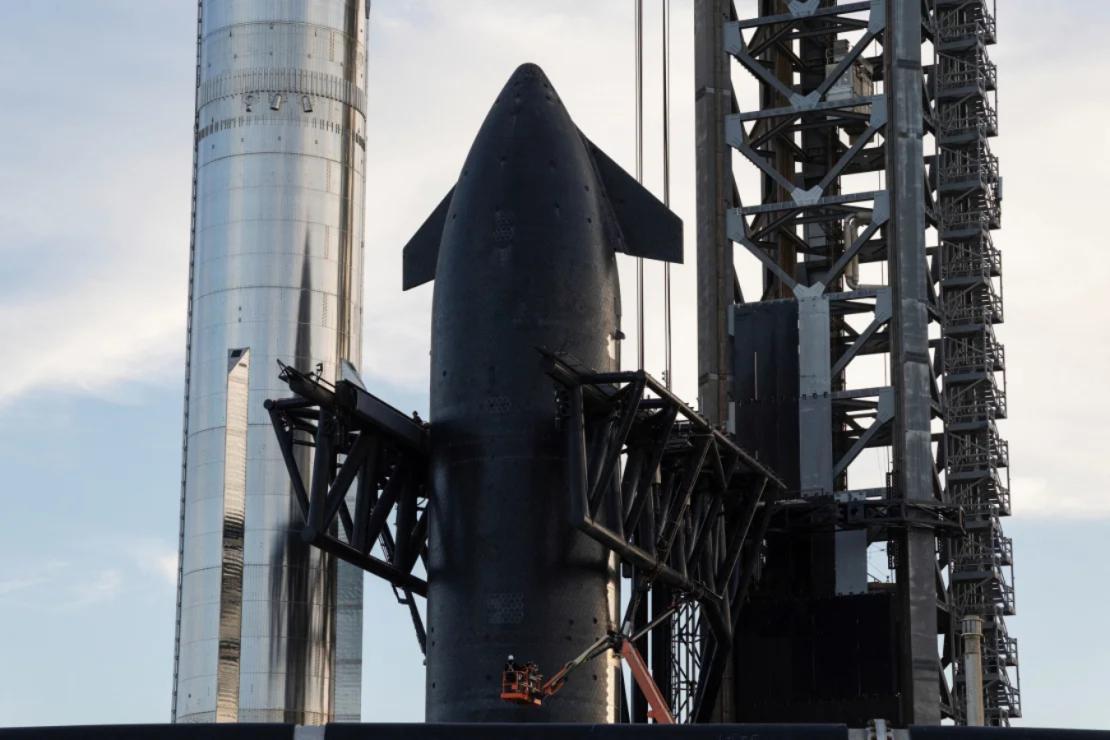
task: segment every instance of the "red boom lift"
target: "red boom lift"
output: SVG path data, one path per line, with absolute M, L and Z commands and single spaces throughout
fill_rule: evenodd
M 647 700 L 649 706 L 648 717 L 659 724 L 676 724 L 668 705 L 654 681 L 642 657 L 634 646 L 634 642 L 673 612 L 673 608 L 631 637 L 614 630 L 602 637 L 545 682 L 537 665 L 530 662 L 520 667 L 511 661 L 503 673 L 501 698 L 506 701 L 524 706 L 541 706 L 545 699 L 554 695 L 565 685 L 572 671 L 592 659 L 612 649 L 627 662 L 635 681 Z

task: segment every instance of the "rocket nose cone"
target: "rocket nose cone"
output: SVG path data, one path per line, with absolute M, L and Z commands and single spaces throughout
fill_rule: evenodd
M 544 71 L 537 65 L 533 63 L 524 63 L 515 70 L 509 81 L 509 84 L 522 86 L 526 84 L 543 85 L 541 84 L 551 85 Z
M 561 106 L 562 102 L 544 71 L 538 65 L 531 63 L 526 63 L 519 66 L 504 86 L 503 95 L 508 94 L 512 100 L 518 103 L 533 104 L 548 102 Z

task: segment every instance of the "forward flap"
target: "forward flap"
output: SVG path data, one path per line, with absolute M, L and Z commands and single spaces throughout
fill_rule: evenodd
M 583 139 L 593 158 L 598 177 L 603 186 L 619 233 L 618 250 L 628 255 L 676 263 L 683 263 L 683 221 L 583 134 Z
M 407 290 L 434 280 L 441 240 L 447 217 L 453 197 L 454 188 L 452 188 L 403 249 L 403 290 Z

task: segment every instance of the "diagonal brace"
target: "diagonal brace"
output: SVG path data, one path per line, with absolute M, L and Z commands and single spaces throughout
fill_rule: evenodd
M 890 397 L 891 392 L 885 389 L 881 394 L 876 417 L 874 421 L 855 443 L 834 466 L 833 477 L 840 476 L 844 471 L 865 448 L 870 440 L 894 418 L 893 401 Z
M 831 371 L 831 378 L 836 379 L 864 347 L 866 343 L 879 329 L 891 320 L 891 309 L 889 301 L 880 301 L 876 308 L 875 316 L 868 326 L 863 330 L 852 344 L 836 362 Z

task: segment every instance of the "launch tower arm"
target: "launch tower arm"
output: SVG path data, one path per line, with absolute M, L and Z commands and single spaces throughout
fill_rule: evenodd
M 643 371 L 599 373 L 567 354 L 543 351 L 542 367 L 556 384 L 555 415 L 566 437 L 570 521 L 579 531 L 618 555 L 634 576 L 637 596 L 630 605 L 623 631 L 630 632 L 644 594 L 658 585 L 684 603 L 686 609 L 697 609 L 709 627 L 714 656 L 728 656 L 739 615 L 755 576 L 770 516 L 784 496 L 785 484 L 773 471 L 736 443 L 732 435 L 708 422 L 663 385 Z M 719 670 L 701 673 L 695 704 L 711 706 L 720 687 Z
M 293 397 L 267 400 L 266 405 L 304 523 L 300 539 L 391 583 L 401 603 L 408 605 L 420 644 L 424 647 L 424 630 L 413 596 L 427 596 L 427 581 L 412 571 L 425 554 L 428 527 L 425 486 L 428 463 L 428 432 L 425 423 L 396 409 L 366 391 L 360 383 L 342 379 L 333 385 L 322 380 L 317 373 L 306 373 L 282 364 L 280 378 L 290 387 Z M 306 489 L 297 450 L 308 446 L 315 451 Z M 374 552 L 380 543 L 381 558 Z M 392 516 L 395 510 L 405 515 Z

